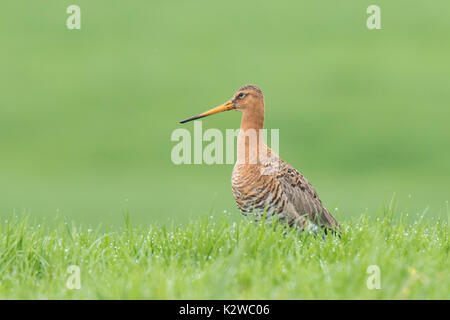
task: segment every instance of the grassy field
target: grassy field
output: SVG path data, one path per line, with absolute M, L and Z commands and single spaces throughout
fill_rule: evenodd
M 449 221 L 434 219 L 424 221 L 422 216 L 416 216 L 412 224 L 405 223 L 406 214 L 402 214 L 400 219 L 394 219 L 391 210 L 386 209 L 372 218 L 367 215 L 345 222 L 342 237 L 330 236 L 322 237 L 307 233 L 301 234 L 276 224 L 270 226 L 235 220 L 226 213 L 221 216 L 194 220 L 184 225 L 133 225 L 127 215 L 123 228 L 105 233 L 75 224 L 58 222 L 35 224 L 24 218 L 16 217 L 0 224 L 0 298 L 83 299 L 340 299 L 450 299 Z M 368 289 L 367 282 L 372 273 L 366 270 L 373 265 L 378 266 L 380 271 L 380 289 Z M 80 289 L 71 289 L 66 285 L 73 271 L 67 271 L 72 264 L 80 268 Z
M 448 226 L 437 220 L 447 221 L 450 192 L 450 40 L 450 4 L 447 0 L 425 1 L 343 1 L 287 0 L 263 3 L 259 1 L 168 1 L 46 0 L 41 1 L 11 0 L 3 2 L 0 17 L 0 216 L 1 224 L 0 297 L 132 298 L 164 297 L 371 298 L 448 298 L 448 261 Z M 317 239 L 255 228 L 240 217 L 230 190 L 232 165 L 175 165 L 171 160 L 171 132 L 180 127 L 193 131 L 192 123 L 181 126 L 178 121 L 224 102 L 241 86 L 250 82 L 263 88 L 266 104 L 266 128 L 280 129 L 280 156 L 308 178 L 329 210 L 335 212 L 347 231 L 339 239 Z M 240 115 L 234 111 L 204 119 L 202 129 L 215 128 L 222 130 L 239 128 Z M 67 291 L 63 285 L 68 263 L 81 264 L 83 283 L 81 290 Z M 378 264 L 382 272 L 382 290 L 368 291 L 364 283 L 368 264 Z M 67 6 L 78 3 L 82 13 L 81 31 L 66 29 Z M 367 6 L 378 3 L 381 8 L 382 30 L 366 29 Z M 376 220 L 377 213 L 389 204 L 394 194 L 398 205 L 393 218 Z M 123 228 L 123 212 L 129 212 L 135 229 Z M 224 209 L 232 215 L 222 219 Z

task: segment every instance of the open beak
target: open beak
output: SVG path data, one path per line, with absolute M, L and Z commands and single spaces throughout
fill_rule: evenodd
M 221 112 L 230 110 L 235 109 L 235 108 L 234 104 L 232 100 L 229 101 L 219 106 L 209 110 L 205 112 L 187 119 L 180 121 L 180 123 L 185 123 L 194 120 L 198 119 L 214 114 Z

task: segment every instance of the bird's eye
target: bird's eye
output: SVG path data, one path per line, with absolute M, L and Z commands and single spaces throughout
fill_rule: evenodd
M 246 95 L 245 94 L 241 92 L 240 94 L 239 92 L 238 98 L 242 98 Z

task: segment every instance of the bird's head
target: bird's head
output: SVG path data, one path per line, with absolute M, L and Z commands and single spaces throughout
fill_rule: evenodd
M 230 110 L 235 110 L 247 113 L 251 113 L 253 114 L 260 113 L 264 114 L 264 99 L 262 91 L 258 87 L 254 85 L 245 85 L 236 91 L 232 99 L 219 106 L 209 110 L 200 114 L 184 120 L 179 123 L 184 123 L 211 115 L 217 113 Z

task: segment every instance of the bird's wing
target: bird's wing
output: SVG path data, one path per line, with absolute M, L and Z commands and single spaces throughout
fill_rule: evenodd
M 287 198 L 294 208 L 295 212 L 299 217 L 304 216 L 311 222 L 323 227 L 335 230 L 339 228 L 339 224 L 329 211 L 324 207 L 315 190 L 302 174 L 281 159 L 279 159 L 279 169 L 277 177 L 281 187 Z

